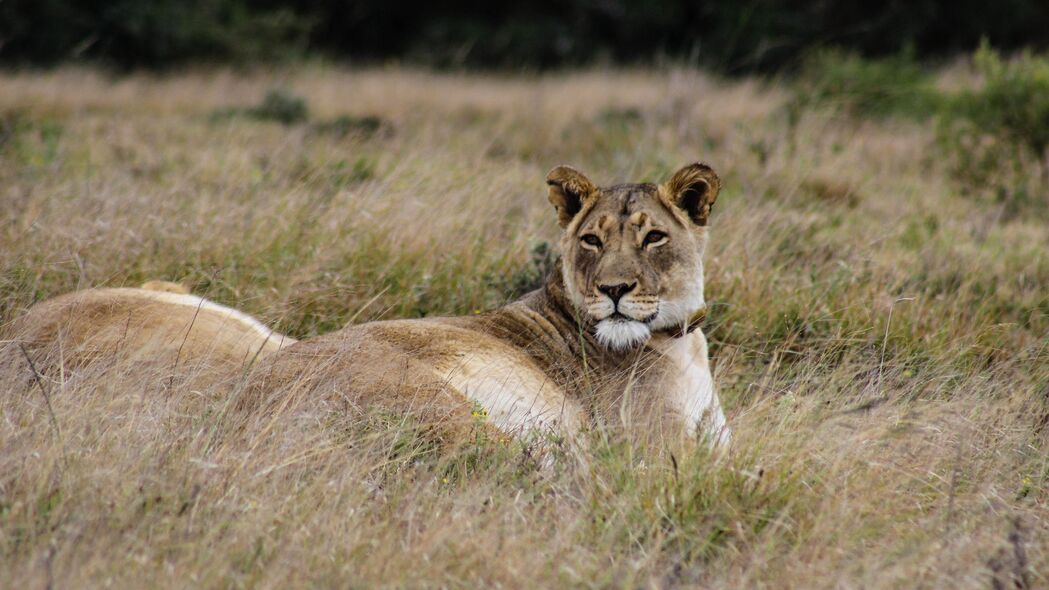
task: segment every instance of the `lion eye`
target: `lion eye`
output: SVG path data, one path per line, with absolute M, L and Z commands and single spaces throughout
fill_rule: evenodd
M 653 245 L 660 243 L 664 241 L 668 238 L 668 235 L 661 231 L 655 230 L 649 232 L 645 237 L 643 241 L 643 246 Z
M 601 247 L 602 243 L 600 239 L 595 235 L 591 234 L 587 234 L 581 237 L 581 241 L 586 244 L 592 246 L 597 247 Z

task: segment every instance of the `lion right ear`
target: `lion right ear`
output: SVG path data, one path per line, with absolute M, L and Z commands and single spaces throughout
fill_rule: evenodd
M 697 162 L 684 167 L 676 172 L 664 185 L 668 199 L 671 203 L 684 211 L 692 222 L 699 226 L 707 226 L 712 207 L 720 191 L 721 183 L 719 176 L 709 165 Z
M 546 181 L 549 188 L 549 200 L 554 206 L 558 214 L 560 227 L 565 228 L 582 209 L 584 203 L 597 196 L 597 188 L 586 176 L 574 168 L 562 165 L 554 168 L 548 173 Z

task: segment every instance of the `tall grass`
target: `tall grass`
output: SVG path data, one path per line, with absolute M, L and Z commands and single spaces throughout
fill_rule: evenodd
M 86 70 L 0 74 L 0 322 L 6 323 L 43 298 L 78 288 L 135 284 L 153 277 L 181 281 L 214 300 L 243 309 L 302 339 L 352 321 L 468 313 L 502 304 L 533 283 L 558 232 L 542 186 L 547 169 L 569 162 L 602 182 L 656 180 L 691 159 L 710 161 L 727 183 L 713 215 L 707 262 L 710 337 L 717 381 L 735 434 L 730 452 L 716 459 L 703 451 L 652 461 L 594 433 L 592 456 L 543 468 L 526 447 L 483 434 L 450 450 L 406 417 L 307 398 L 263 416 L 236 411 L 237 383 L 200 390 L 122 360 L 37 384 L 18 363 L 0 379 L 0 567 L 7 585 L 348 586 L 951 587 L 1049 583 L 1049 498 L 1048 227 L 1034 215 L 1001 215 L 1002 204 L 961 197 L 952 165 L 938 157 L 934 124 L 918 120 L 864 119 L 814 104 L 798 107 L 787 87 L 750 80 L 725 82 L 687 71 L 593 71 L 519 78 L 311 67 L 287 71 L 190 71 L 175 75 L 112 77 Z M 254 109 L 274 87 L 308 105 L 306 121 L 214 115 Z M 326 121 L 374 121 L 333 134 Z

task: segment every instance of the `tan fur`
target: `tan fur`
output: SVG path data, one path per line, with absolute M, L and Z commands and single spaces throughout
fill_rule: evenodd
M 177 284 L 150 281 L 141 289 L 97 289 L 59 297 L 36 306 L 16 325 L 17 338 L 45 365 L 69 366 L 127 351 L 161 363 L 206 363 L 220 374 L 259 360 L 236 407 L 250 412 L 272 412 L 303 396 L 341 403 L 348 409 L 384 408 L 401 415 L 413 414 L 436 426 L 444 437 L 472 430 L 481 417 L 504 434 L 529 438 L 577 434 L 589 427 L 612 427 L 645 439 L 705 435 L 713 442 L 727 441 L 727 432 L 709 368 L 706 342 L 701 332 L 685 330 L 690 319 L 703 308 L 703 254 L 710 210 L 721 184 L 709 166 L 694 164 L 681 169 L 665 184 L 624 184 L 601 189 L 576 170 L 561 165 L 548 174 L 549 196 L 564 232 L 561 242 L 562 259 L 543 287 L 506 306 L 478 316 L 387 321 L 362 324 L 299 342 L 271 333 L 251 317 L 180 292 Z
M 157 280 L 151 280 L 141 285 L 141 289 L 165 292 L 187 295 L 192 292 L 182 284 L 167 281 Z
M 39 373 L 55 375 L 62 371 L 68 375 L 99 360 L 109 361 L 125 358 L 175 372 L 223 378 L 244 369 L 253 361 L 273 353 L 295 341 L 269 330 L 249 316 L 187 293 L 182 285 L 152 280 L 141 288 L 99 288 L 63 295 L 38 304 L 6 330 L 3 361 L 27 364 L 31 361 Z
M 706 221 L 720 185 L 711 168 L 697 163 L 680 171 L 665 185 L 633 184 L 600 189 L 578 171 L 558 166 L 549 174 L 550 196 L 563 229 L 562 260 L 542 288 L 509 305 L 478 316 L 387 321 L 350 326 L 336 332 L 305 340 L 270 357 L 254 370 L 244 403 L 254 409 L 272 411 L 295 396 L 327 396 L 355 407 L 381 407 L 466 423 L 473 409 L 480 407 L 494 426 L 510 435 L 577 434 L 585 428 L 604 424 L 648 437 L 708 434 L 712 441 L 727 441 L 727 430 L 709 371 L 706 342 L 699 330 L 683 335 L 684 324 L 702 307 L 702 254 L 706 239 Z M 623 300 L 630 304 L 624 314 L 649 322 L 650 337 L 634 347 L 608 347 L 595 335 L 595 326 L 608 315 L 599 287 L 619 282 L 638 284 Z M 600 234 L 604 246 L 596 250 L 579 240 L 586 233 Z M 647 233 L 656 230 L 666 233 L 659 245 L 644 244 Z

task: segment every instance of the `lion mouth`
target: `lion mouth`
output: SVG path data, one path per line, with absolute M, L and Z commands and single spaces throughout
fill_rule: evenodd
M 617 310 L 605 317 L 603 321 L 612 320 L 610 321 L 632 322 L 636 322 L 644 324 L 651 324 L 658 316 L 658 312 L 649 315 L 643 318 L 636 318 L 628 316 Z

